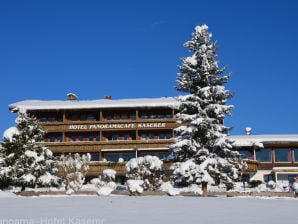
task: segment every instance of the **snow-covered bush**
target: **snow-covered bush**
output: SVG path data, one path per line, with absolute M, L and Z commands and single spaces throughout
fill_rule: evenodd
M 298 194 L 298 182 L 294 182 L 292 185 L 292 188 L 295 193 Z
M 116 177 L 116 171 L 112 169 L 105 169 L 103 172 L 102 176 L 102 180 L 106 182 L 108 182 L 115 181 Z
M 272 190 L 276 188 L 276 184 L 273 180 L 269 180 L 271 181 L 268 181 L 267 186 L 269 188 Z
M 141 187 L 145 190 L 157 190 L 161 184 L 162 183 L 162 179 L 164 175 L 163 163 L 158 157 L 154 156 L 146 155 L 148 156 L 142 157 L 134 158 L 127 162 L 126 167 L 126 177 L 130 180 L 142 180 L 136 182 L 130 181 L 129 185 L 127 181 L 128 190 L 133 193 L 132 188 L 130 188 L 131 185 L 134 189 L 138 189 L 140 188 L 135 188 L 137 185 Z
M 249 181 L 249 187 L 254 188 L 255 188 L 262 184 L 262 181 L 258 180 L 253 180 Z
M 48 148 L 44 146 L 44 138 L 45 132 L 42 127 L 38 122 L 36 118 L 24 113 L 19 113 L 19 114 L 16 120 L 16 127 L 11 127 L 4 132 L 4 138 L 0 148 L 0 184 L 3 189 L 9 186 L 21 186 L 23 191 L 26 187 L 47 186 L 57 186 L 61 180 L 57 176 L 56 162 L 54 160 L 52 153 Z
M 63 177 L 67 192 L 67 194 L 71 194 L 74 192 L 79 190 L 82 186 L 85 180 L 85 176 L 87 173 L 89 169 L 90 159 L 91 161 L 91 155 L 88 153 L 81 156 L 78 153 L 72 154 L 71 153 L 67 155 L 61 155 L 58 165 L 59 168 Z
M 98 177 L 91 180 L 91 184 L 95 185 L 98 189 L 97 194 L 100 195 L 109 195 L 113 191 L 116 189 L 115 176 L 116 178 L 116 171 L 112 169 L 106 169 L 102 172 L 104 173 Z

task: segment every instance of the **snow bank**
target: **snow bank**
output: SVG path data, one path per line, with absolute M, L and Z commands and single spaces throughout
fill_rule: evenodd
M 111 182 L 108 183 L 102 187 L 97 191 L 97 194 L 101 196 L 106 196 L 111 194 L 116 188 L 117 187 L 115 183 L 111 181 Z
M 0 198 L 6 198 L 17 197 L 14 193 L 6 191 L 1 191 L 0 189 Z
M 160 186 L 160 190 L 167 193 L 170 196 L 175 196 L 180 194 L 180 191 L 176 188 L 174 188 L 172 184 L 170 182 L 166 182 L 164 183 Z
M 179 195 L 182 192 L 190 192 L 198 195 L 202 195 L 202 193 L 201 186 L 194 184 L 191 185 L 187 187 L 175 187 L 169 182 L 164 182 L 160 187 L 159 191 L 160 190 L 167 193 L 168 195 L 173 196 Z
M 290 223 L 292 224 L 297 223 L 297 199 L 273 199 L 265 200 L 258 198 L 243 198 L 209 197 L 204 198 L 192 197 L 171 197 L 157 196 L 135 197 L 118 196 L 112 197 L 103 197 L 99 198 L 95 196 L 81 197 L 83 196 L 73 196 L 68 198 L 62 197 L 34 197 L 2 198 L 0 203 L 1 219 L 5 224 L 5 220 L 11 220 L 15 222 L 21 219 L 28 223 L 41 223 L 41 220 L 49 224 L 52 223 L 100 224 L 114 224 L 118 223 L 125 224 L 140 223 L 144 224 L 161 223 L 177 224 L 192 223 L 225 224 L 263 224 L 268 223 L 273 224 Z

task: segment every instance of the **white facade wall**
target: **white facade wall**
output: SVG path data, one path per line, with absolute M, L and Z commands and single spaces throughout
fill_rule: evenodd
M 263 182 L 264 182 L 264 175 L 272 174 L 272 171 L 270 170 L 259 170 L 249 179 L 252 180 L 259 180 Z

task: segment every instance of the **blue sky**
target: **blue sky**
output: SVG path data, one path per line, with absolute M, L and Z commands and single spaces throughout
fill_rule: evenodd
M 225 87 L 236 94 L 229 103 L 234 105 L 233 115 L 226 120 L 226 125 L 235 127 L 230 134 L 244 134 L 244 127 L 251 126 L 253 134 L 298 134 L 297 102 L 298 60 L 297 54 L 298 50 L 298 0 L 245 0 L 241 1 L 233 0 L 172 0 L 164 1 L 156 0 L 96 1 L 56 0 L 34 1 L 0 0 L 0 74 L 1 78 L 0 97 L 0 134 L 9 127 L 14 125 L 16 115 L 8 112 L 8 104 L 27 99 L 54 100 L 65 100 L 67 92 L 75 92 L 81 100 L 98 99 L 110 94 L 114 99 L 129 98 L 176 96 L 180 93 L 174 89 L 180 58 L 191 54 L 182 46 L 184 42 L 190 40 L 195 26 L 199 24 L 207 24 L 214 40 L 218 41 L 219 48 L 218 52 L 220 64 L 228 66 L 227 71 L 233 75 Z

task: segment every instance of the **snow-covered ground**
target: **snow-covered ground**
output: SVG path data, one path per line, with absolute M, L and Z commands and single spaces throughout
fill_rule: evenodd
M 298 199 L 290 198 L 238 198 L 216 197 L 185 197 L 179 196 L 175 197 L 163 196 L 80 196 L 38 197 L 13 197 L 12 193 L 0 193 L 0 224 L 111 224 L 115 223 L 128 224 L 137 223 L 148 224 L 157 223 L 184 224 L 189 223 L 244 224 L 271 223 L 269 224 L 292 223 L 297 223 L 297 211 Z

